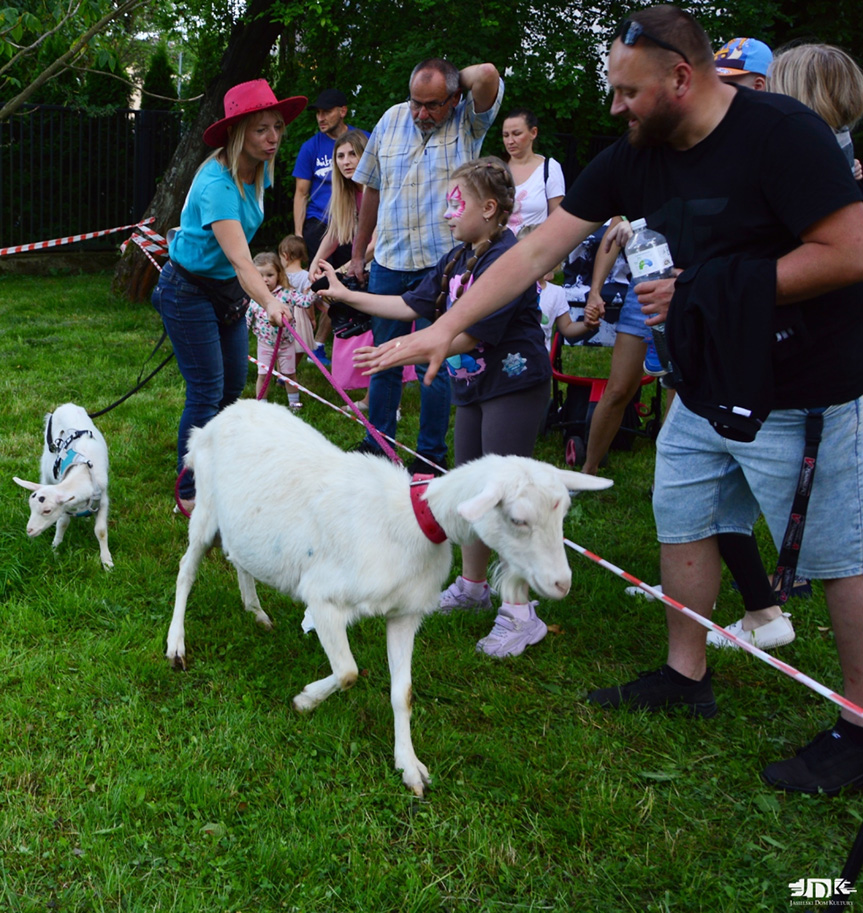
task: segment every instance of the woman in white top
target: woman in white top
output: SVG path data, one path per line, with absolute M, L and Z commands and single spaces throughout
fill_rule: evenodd
M 541 224 L 560 203 L 565 193 L 565 182 L 560 164 L 552 158 L 546 158 L 533 151 L 533 146 L 538 134 L 538 120 L 533 112 L 525 108 L 517 108 L 509 113 L 503 123 L 502 137 L 508 160 L 508 164 L 516 186 L 516 204 L 507 226 L 516 234 L 522 227 Z

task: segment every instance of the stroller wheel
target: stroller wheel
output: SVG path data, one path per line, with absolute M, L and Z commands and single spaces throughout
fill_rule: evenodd
M 573 467 L 582 466 L 586 458 L 586 446 L 584 441 L 580 436 L 574 435 L 567 438 L 565 444 L 565 460 L 568 466 Z

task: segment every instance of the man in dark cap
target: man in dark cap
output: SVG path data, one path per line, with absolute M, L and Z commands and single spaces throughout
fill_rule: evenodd
M 324 89 L 309 108 L 315 112 L 319 132 L 303 144 L 299 152 L 293 172 L 296 182 L 293 207 L 295 233 L 302 236 L 307 246 L 309 258 L 313 258 L 327 229 L 326 213 L 331 194 L 331 176 L 335 141 L 351 128 L 345 121 L 348 101 L 344 93 L 337 89 Z

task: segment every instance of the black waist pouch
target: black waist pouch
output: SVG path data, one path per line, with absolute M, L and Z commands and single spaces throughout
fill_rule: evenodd
M 228 279 L 215 279 L 196 275 L 191 273 L 174 261 L 170 261 L 174 268 L 185 280 L 197 286 L 200 290 L 210 301 L 219 322 L 224 325 L 231 325 L 244 318 L 250 302 L 236 276 Z

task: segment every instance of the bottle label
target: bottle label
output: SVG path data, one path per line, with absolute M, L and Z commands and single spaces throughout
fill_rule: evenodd
M 637 251 L 627 255 L 627 261 L 634 280 L 648 276 L 658 275 L 670 271 L 673 267 L 673 262 L 668 245 L 664 243 Z

